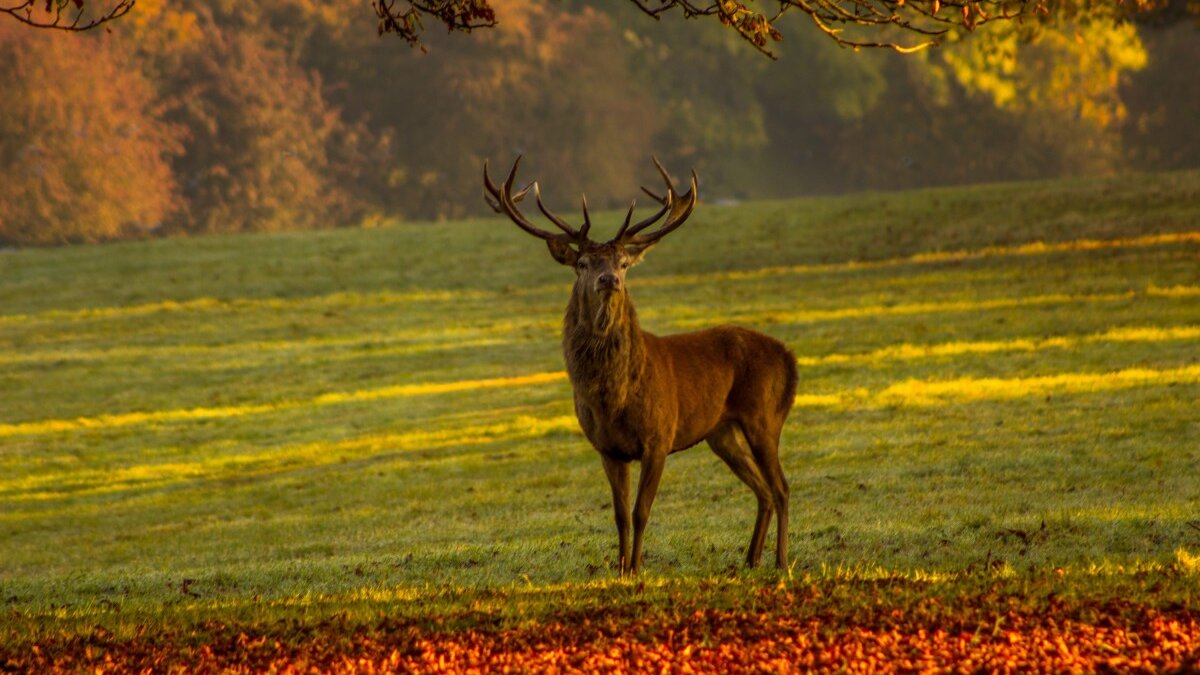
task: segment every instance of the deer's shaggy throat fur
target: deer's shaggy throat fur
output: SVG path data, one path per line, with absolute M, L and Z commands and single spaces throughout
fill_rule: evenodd
M 574 388 L 596 409 L 613 411 L 622 409 L 629 401 L 632 388 L 640 379 L 645 367 L 644 342 L 633 304 L 625 287 L 607 294 L 592 293 L 580 282 L 576 282 L 564 317 L 563 348 L 567 371 Z

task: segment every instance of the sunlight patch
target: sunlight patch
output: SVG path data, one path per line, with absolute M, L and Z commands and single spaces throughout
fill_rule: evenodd
M 1200 230 L 1108 240 L 1087 239 L 1056 243 L 1034 242 L 1012 246 L 990 246 L 979 249 L 920 253 L 909 256 L 889 259 L 771 267 L 750 270 L 665 276 L 639 281 L 638 286 L 662 286 L 693 283 L 705 281 L 754 279 L 779 276 L 845 272 L 891 268 L 912 265 L 941 264 L 989 258 L 1024 257 L 1062 253 L 1200 243 Z
M 834 393 L 801 393 L 794 399 L 798 407 L 924 406 L 980 400 L 999 400 L 1057 393 L 1073 394 L 1115 390 L 1143 386 L 1165 386 L 1200 382 L 1200 365 L 1166 370 L 1135 368 L 1099 374 L 1064 374 L 1023 378 L 962 378 L 943 381 L 907 380 L 873 393 L 864 388 Z M 349 392 L 333 392 L 305 400 L 284 401 L 276 403 L 131 413 L 0 425 L 0 437 L 125 427 L 135 425 L 232 418 L 277 412 L 312 406 L 321 406 L 509 387 L 530 386 L 563 382 L 568 378 L 563 370 L 520 376 L 446 382 L 402 385 Z M 1011 349 L 1029 349 L 1068 345 L 1067 338 L 1051 338 L 1043 341 L 1022 341 L 967 343 L 951 343 L 925 348 L 902 345 L 856 356 L 834 355 L 801 359 L 801 365 L 838 362 L 853 359 L 916 358 L 939 354 L 973 353 Z M 1116 329 L 1080 339 L 1085 342 L 1098 341 L 1150 341 L 1191 339 L 1200 334 L 1200 327 Z
M 889 268 L 911 265 L 939 264 L 989 258 L 1024 257 L 1062 253 L 1200 243 L 1200 230 L 1107 240 L 1086 239 L 1056 243 L 1034 242 L 1012 246 L 992 246 L 970 250 L 924 252 L 903 257 L 870 261 L 857 261 L 772 267 L 747 270 L 652 277 L 639 281 L 637 285 L 646 287 L 688 284 L 704 281 L 753 279 L 777 276 L 831 273 Z M 33 314 L 0 315 L 0 325 L 30 322 L 78 321 L 96 319 L 115 319 L 176 312 L 199 312 L 217 310 L 240 310 L 372 306 L 397 305 L 427 302 L 449 302 L 465 300 L 485 300 L 496 296 L 489 290 L 457 290 L 379 291 L 370 293 L 344 292 L 292 299 L 276 298 L 238 298 L 225 300 L 206 297 L 183 301 L 167 300 L 139 305 L 87 308 L 75 310 L 49 310 Z M 538 287 L 528 292 L 544 292 L 551 287 Z M 1185 291 L 1190 296 L 1196 293 Z
M 1200 554 L 1192 554 L 1182 547 L 1175 550 L 1175 568 L 1182 573 L 1196 575 L 1200 575 Z
M 232 454 L 194 462 L 173 462 L 40 475 L 0 481 L 0 496 L 10 501 L 37 501 L 56 498 L 66 494 L 76 496 L 150 488 L 191 480 L 249 479 L 257 476 L 342 463 L 357 459 L 378 458 L 382 455 L 461 448 L 496 442 L 535 439 L 554 433 L 579 431 L 578 423 L 574 416 L 560 416 L 545 418 L 519 415 L 505 421 L 432 430 L 421 430 L 363 436 L 334 442 L 317 442 L 281 446 L 255 452 Z M 440 461 L 435 456 L 425 461 Z
M 473 337 L 479 330 L 449 328 L 432 340 L 427 330 L 405 330 L 348 337 L 314 337 L 292 340 L 250 341 L 208 345 L 200 344 L 176 344 L 114 347 L 98 349 L 60 349 L 21 351 L 0 354 L 0 365 L 100 361 L 115 359 L 177 359 L 181 357 L 200 357 L 203 363 L 198 366 L 206 370 L 252 367 L 274 359 L 288 358 L 293 365 L 297 354 L 315 354 L 308 360 L 325 362 L 358 358 L 419 354 L 437 351 L 497 346 L 510 341 L 499 338 Z
M 166 300 L 138 305 L 86 308 L 75 310 L 49 310 L 33 314 L 0 315 L 0 324 L 38 321 L 75 321 L 137 317 L 162 313 L 185 312 L 199 312 L 215 310 L 238 311 L 269 309 L 280 310 L 301 307 L 344 307 L 398 305 L 422 302 L 438 302 L 487 298 L 493 294 L 482 291 L 460 290 L 421 290 L 405 292 L 379 291 L 368 293 L 343 292 L 292 299 L 276 298 L 247 298 L 219 299 L 206 297 L 182 301 Z
M 1164 328 L 1146 327 L 1115 328 L 1099 333 L 1078 337 L 1059 336 L 1041 339 L 1027 338 L 999 341 L 967 341 L 922 345 L 904 344 L 886 347 L 869 352 L 856 354 L 835 353 L 822 356 L 801 356 L 796 359 L 799 366 L 806 367 L 852 363 L 871 363 L 889 361 L 900 361 L 977 354 L 1038 351 L 1050 349 L 1066 349 L 1093 343 L 1152 342 L 1184 341 L 1200 339 L 1200 325 Z
M 1146 290 L 1101 294 L 1051 294 L 1014 298 L 1002 298 L 972 301 L 927 302 L 903 304 L 883 304 L 825 310 L 769 311 L 748 312 L 722 316 L 707 315 L 703 317 L 673 319 L 670 323 L 683 328 L 697 328 L 731 322 L 741 322 L 755 324 L 799 324 L 850 319 L 982 311 L 1046 305 L 1067 304 L 1102 303 L 1132 300 L 1140 297 L 1161 298 L 1181 298 L 1200 297 L 1200 287 L 1184 286 L 1165 288 L 1150 286 Z
M 988 400 L 1005 400 L 1059 394 L 1083 394 L 1152 386 L 1168 386 L 1182 384 L 1200 384 L 1200 364 L 1173 369 L 1132 368 L 1105 373 L 1070 373 L 1022 378 L 965 378 L 937 381 L 909 379 L 873 393 L 861 388 L 851 391 L 835 394 L 796 396 L 796 406 L 808 407 L 923 407 Z
M 0 424 L 0 437 L 122 427 L 133 425 L 232 418 L 283 411 L 312 406 L 334 405 L 343 403 L 439 394 L 504 387 L 531 386 L 566 380 L 566 372 L 558 371 L 519 376 L 435 383 L 402 385 L 350 392 L 339 392 L 324 394 L 311 399 L 247 405 L 131 413 L 12 424 Z

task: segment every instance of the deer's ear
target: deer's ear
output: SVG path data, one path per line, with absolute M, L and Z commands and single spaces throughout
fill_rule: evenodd
M 547 245 L 552 256 L 556 261 L 563 265 L 573 267 L 578 260 L 579 253 L 565 243 L 554 239 L 547 239 Z

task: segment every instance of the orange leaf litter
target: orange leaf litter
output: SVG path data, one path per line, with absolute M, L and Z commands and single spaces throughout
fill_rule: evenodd
M 914 620 L 898 611 L 877 614 L 864 620 L 875 625 L 854 625 L 850 617 L 794 617 L 774 611 L 760 612 L 700 609 L 685 615 L 628 617 L 605 612 L 508 628 L 427 628 L 413 622 L 384 619 L 378 625 L 351 627 L 328 622 L 314 627 L 282 626 L 254 635 L 216 623 L 188 636 L 144 635 L 119 641 L 101 630 L 89 636 L 43 641 L 13 654 L 0 651 L 0 671 L 121 673 L 126 672 L 434 673 L 583 672 L 693 673 L 888 672 L 1194 672 L 1200 669 L 1200 612 L 1190 609 L 1171 612 L 1148 609 L 1088 621 L 1034 612 L 983 613 L 961 619 Z

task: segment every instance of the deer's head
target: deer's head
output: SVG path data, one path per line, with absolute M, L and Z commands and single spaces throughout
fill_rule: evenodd
M 576 274 L 575 293 L 583 295 L 588 305 L 602 308 L 610 305 L 625 294 L 625 276 L 627 269 L 640 261 L 647 250 L 683 223 L 695 207 L 697 196 L 697 178 L 693 170 L 689 191 L 682 196 L 677 193 L 668 174 L 657 159 L 653 160 L 667 187 L 665 196 L 659 196 L 645 188 L 641 188 L 661 206 L 656 213 L 636 223 L 632 223 L 636 201 L 631 204 L 623 223 L 614 238 L 602 243 L 588 237 L 591 225 L 585 196 L 582 201 L 583 223 L 577 230 L 544 206 L 536 180 L 514 194 L 513 189 L 520 157 L 518 157 L 504 183 L 498 187 L 490 179 L 486 160 L 484 166 L 485 198 L 495 211 L 505 214 L 524 231 L 545 241 L 553 258 L 561 264 L 573 268 Z M 532 188 L 539 209 L 561 232 L 555 233 L 535 227 L 519 210 L 517 205 Z M 651 232 L 644 231 L 665 217 L 662 225 Z

